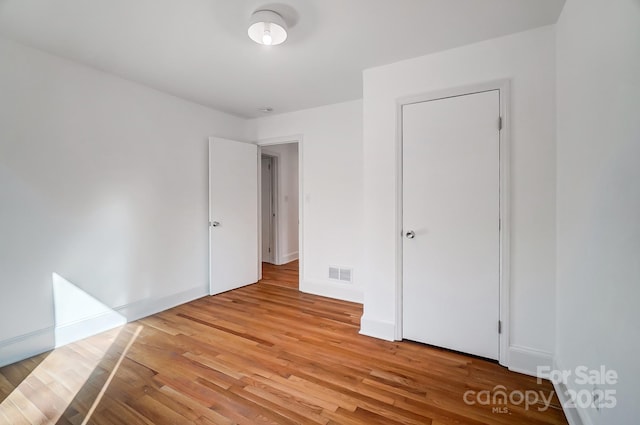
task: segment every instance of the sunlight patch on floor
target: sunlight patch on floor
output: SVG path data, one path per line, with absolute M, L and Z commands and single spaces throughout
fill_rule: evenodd
M 86 394 L 91 392 L 83 389 L 117 339 L 124 335 L 123 327 L 111 330 L 93 338 L 77 342 L 54 350 L 26 377 L 0 405 L 0 423 L 17 424 L 27 423 L 36 424 L 54 424 L 58 421 L 80 393 Z M 82 424 L 87 424 L 98 406 L 129 350 L 144 327 L 139 325 L 130 337 L 126 346 L 119 355 L 118 359 L 104 383 L 92 402 L 84 399 L 84 402 L 91 403 L 86 412 L 74 412 L 84 416 Z M 97 382 L 92 377 L 93 385 Z
M 121 333 L 127 321 L 125 317 L 107 306 L 57 273 L 52 273 L 55 317 L 55 341 L 56 349 L 46 355 L 44 359 L 0 404 L 0 423 L 19 424 L 23 423 L 40 424 L 54 424 L 61 418 L 96 370 Z M 84 418 L 86 424 L 99 403 L 128 350 L 140 333 L 143 326 L 139 326 L 133 335 Z
M 5 419 L 12 424 L 26 423 L 39 424 L 46 424 L 55 423 L 62 415 L 89 378 L 119 334 L 120 328 L 110 331 L 97 343 L 85 341 L 80 341 L 72 345 L 58 348 L 51 352 L 13 391 L 0 405 L 0 419 Z

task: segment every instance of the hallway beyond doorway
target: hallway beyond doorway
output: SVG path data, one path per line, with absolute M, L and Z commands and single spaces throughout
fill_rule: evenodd
M 262 264 L 262 279 L 258 282 L 285 287 L 295 289 L 299 289 L 299 262 L 297 259 L 286 264 L 279 266 L 264 262 Z

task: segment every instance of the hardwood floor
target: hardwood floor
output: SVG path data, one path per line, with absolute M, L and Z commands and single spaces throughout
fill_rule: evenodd
M 262 263 L 262 269 L 263 275 L 260 283 L 270 284 L 295 289 L 299 289 L 299 264 L 298 259 L 289 263 L 282 265 L 275 265 L 268 263 Z
M 361 305 L 304 294 L 292 288 L 294 264 L 282 270 L 268 270 L 260 283 L 213 297 L 206 297 L 100 335 L 0 369 L 0 424 L 47 423 L 76 424 L 289 424 L 566 424 L 556 397 L 548 411 L 537 411 L 544 406 L 539 403 L 527 408 L 521 404 L 470 405 L 464 402 L 465 391 L 494 391 L 499 384 L 507 391 L 529 391 L 549 395 L 553 389 L 548 382 L 538 385 L 535 379 L 510 372 L 494 363 L 410 342 L 388 342 L 358 335 Z M 501 414 L 491 408 L 501 408 Z

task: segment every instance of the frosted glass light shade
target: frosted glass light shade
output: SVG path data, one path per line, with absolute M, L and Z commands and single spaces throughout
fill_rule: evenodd
M 250 38 L 257 43 L 265 45 L 277 45 L 283 43 L 287 38 L 287 26 L 283 19 L 278 13 L 267 10 L 262 10 L 254 13 L 251 18 L 251 23 L 248 32 Z

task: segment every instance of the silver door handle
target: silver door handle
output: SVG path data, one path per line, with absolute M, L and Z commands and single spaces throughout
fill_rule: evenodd
M 216 227 L 220 226 L 220 223 L 216 221 L 212 221 L 214 222 L 210 222 L 210 224 L 212 227 Z
M 416 235 L 414 231 L 411 230 L 406 232 L 405 237 L 408 239 L 414 239 Z

